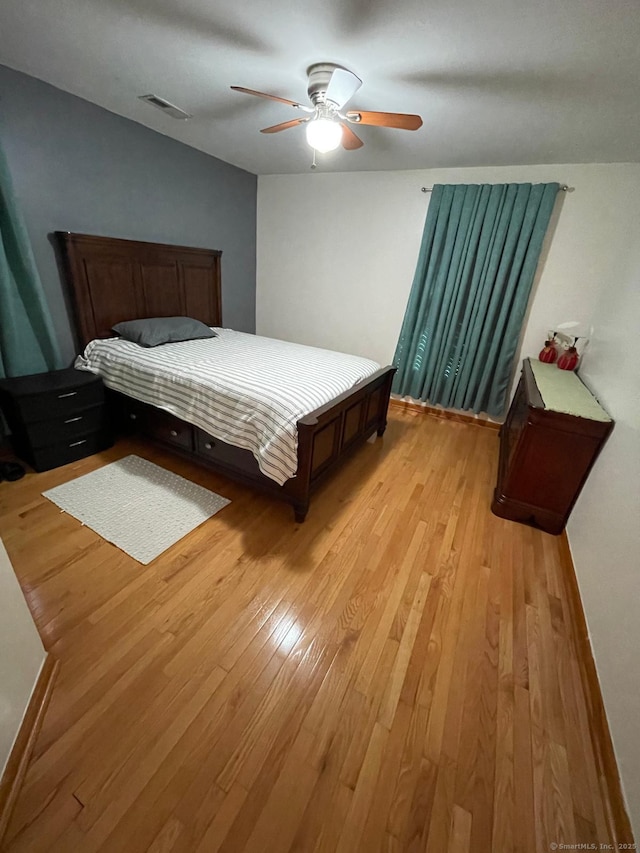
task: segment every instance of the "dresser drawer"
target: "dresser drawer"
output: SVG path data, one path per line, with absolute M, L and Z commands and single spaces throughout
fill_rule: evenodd
M 49 470 L 83 458 L 110 447 L 113 442 L 109 430 L 102 430 L 95 433 L 89 434 L 42 447 L 34 449 L 30 452 L 28 460 L 37 472 Z
M 106 425 L 106 413 L 104 404 L 92 407 L 47 420 L 28 424 L 26 428 L 29 441 L 33 447 L 42 447 L 55 443 L 69 441 L 76 437 L 104 429 Z
M 193 427 L 173 415 L 157 410 L 150 411 L 146 410 L 143 415 L 144 420 L 143 429 L 145 433 L 158 440 L 189 450 L 193 450 Z
M 260 473 L 257 461 L 251 451 L 228 444 L 212 437 L 198 428 L 194 428 L 196 451 L 199 456 L 217 464 L 255 475 Z
M 193 450 L 193 427 L 171 414 L 141 401 L 123 395 L 121 399 L 116 399 L 115 404 L 116 419 L 120 424 L 120 428 L 126 432 L 141 433 L 155 439 L 183 449 Z
M 74 388 L 64 388 L 52 390 L 47 390 L 37 394 L 21 396 L 15 400 L 21 419 L 26 423 L 49 420 L 53 418 L 63 418 L 75 414 L 81 410 L 104 402 L 104 389 L 102 383 L 98 381 L 86 382 Z
M 120 431 L 127 433 L 143 432 L 146 418 L 146 412 L 149 407 L 145 404 L 139 401 L 124 395 L 118 395 L 112 392 L 107 389 L 107 405 L 111 416 Z

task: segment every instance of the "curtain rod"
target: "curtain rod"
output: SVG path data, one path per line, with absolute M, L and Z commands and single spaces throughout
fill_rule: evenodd
M 572 188 L 567 185 L 562 185 L 559 187 L 559 191 L 565 192 L 569 192 Z M 428 193 L 433 191 L 433 187 L 426 187 L 422 186 L 420 190 L 424 193 Z

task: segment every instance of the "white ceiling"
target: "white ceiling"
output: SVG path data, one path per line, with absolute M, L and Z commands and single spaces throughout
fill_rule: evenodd
M 640 2 L 633 0 L 313 0 L 245 0 L 234 5 L 217 0 L 3 0 L 0 5 L 0 61 L 256 174 L 307 172 L 312 158 L 301 127 L 266 136 L 259 129 L 301 115 L 290 107 L 230 91 L 232 83 L 306 102 L 306 67 L 317 61 L 334 61 L 356 72 L 364 81 L 349 107 L 422 114 L 424 126 L 416 132 L 369 127 L 357 129 L 366 145 L 358 151 L 339 151 L 319 157 L 322 171 L 419 169 L 432 167 L 594 162 L 637 162 L 640 158 Z M 137 99 L 137 95 L 155 93 L 194 115 L 187 123 L 172 119 Z

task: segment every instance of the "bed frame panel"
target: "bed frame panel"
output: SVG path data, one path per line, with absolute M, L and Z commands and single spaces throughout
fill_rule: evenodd
M 56 231 L 66 274 L 69 281 L 76 315 L 79 343 L 82 349 L 93 339 L 113 337 L 112 326 L 117 322 L 148 317 L 191 316 L 211 326 L 222 326 L 221 297 L 221 251 L 124 240 Z
M 64 267 L 70 288 L 76 314 L 79 343 L 83 348 L 90 340 L 112 336 L 111 327 L 119 321 L 155 316 L 187 315 L 213 326 L 222 326 L 221 299 L 220 251 L 209 250 L 62 232 L 57 232 Z M 303 521 L 308 510 L 312 490 L 354 449 L 375 433 L 384 434 L 394 368 L 386 367 L 298 421 L 298 473 L 281 487 L 262 474 L 251 452 L 226 444 L 168 413 L 117 392 L 109 391 L 110 408 L 117 428 L 142 434 L 178 453 L 239 481 L 292 503 L 296 521 Z

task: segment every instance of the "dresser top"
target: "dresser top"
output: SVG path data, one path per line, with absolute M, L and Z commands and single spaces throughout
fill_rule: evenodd
M 611 418 L 602 407 L 590 391 L 573 371 L 561 370 L 554 364 L 543 363 L 536 359 L 529 359 L 536 384 L 544 405 L 544 409 L 600 422 L 610 422 Z
M 97 376 L 86 371 L 78 370 L 73 367 L 61 370 L 6 379 L 0 379 L 0 389 L 9 393 L 14 397 L 37 395 L 48 392 L 62 391 L 80 387 L 101 380 Z

